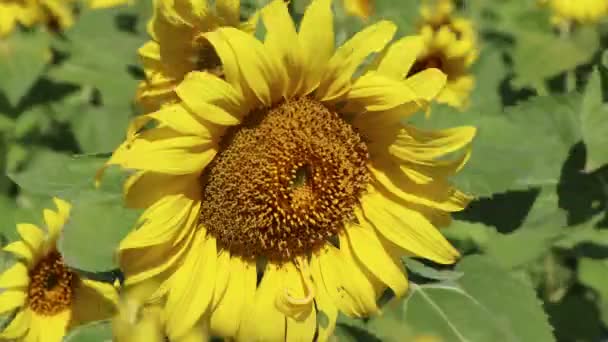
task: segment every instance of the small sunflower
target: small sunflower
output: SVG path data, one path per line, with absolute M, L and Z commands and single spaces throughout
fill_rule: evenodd
M 133 4 L 134 0 L 89 0 L 88 3 L 88 7 L 92 9 L 100 9 L 107 8 L 129 4 Z
M 66 266 L 56 247 L 57 240 L 69 215 L 70 206 L 67 202 L 54 198 L 58 211 L 47 210 L 43 212 L 47 230 L 46 233 L 35 225 L 29 224 L 18 224 L 17 229 L 22 239 L 4 247 L 4 251 L 12 253 L 19 261 L 0 275 L 0 288 L 4 289 L 0 294 L 0 315 L 13 312 L 15 316 L 5 329 L 0 332 L 0 338 L 13 341 L 50 342 L 60 342 L 67 330 L 90 321 L 108 318 L 113 314 L 117 300 L 117 295 L 114 286 L 82 278 Z
M 125 141 L 114 153 L 106 165 L 120 165 L 135 172 L 124 185 L 127 205 L 144 209 L 137 228 L 120 243 L 119 258 L 128 286 L 160 278 L 162 283 L 148 301 L 155 302 L 163 298 L 167 333 L 172 338 L 182 336 L 200 320 L 209 320 L 211 334 L 243 341 L 327 340 L 334 330 L 338 310 L 352 317 L 364 317 L 378 312 L 377 300 L 388 287 L 399 297 L 407 291 L 408 283 L 399 258 L 406 253 L 444 264 L 454 263 L 459 254 L 435 227 L 449 223 L 450 213 L 464 209 L 470 198 L 448 184 L 447 177 L 457 172 L 466 161 L 475 129 L 467 127 L 428 132 L 409 126 L 400 126 L 401 121 L 430 103 L 445 85 L 445 75 L 433 67 L 406 78 L 423 45 L 421 37 L 407 37 L 387 47 L 397 29 L 391 22 L 381 21 L 361 31 L 335 50 L 331 0 L 313 0 L 305 12 L 298 33 L 283 0 L 274 0 L 260 11 L 267 32 L 263 42 L 235 28 L 225 27 L 203 34 L 222 62 L 224 79 L 208 72 L 190 72 L 175 90 L 180 101 L 135 119 Z M 358 78 L 352 77 L 372 53 L 379 53 Z M 159 124 L 150 128 L 150 119 Z
M 169 103 L 177 100 L 174 90 L 188 72 L 193 71 L 206 71 L 219 75 L 223 74 L 221 62 L 212 46 L 205 37 L 205 33 L 225 26 L 238 28 L 251 33 L 255 30 L 256 15 L 248 22 L 240 23 L 240 0 L 215 1 L 215 8 L 209 8 L 207 0 L 194 1 L 182 0 L 154 0 L 154 14 L 148 25 L 148 31 L 152 39 L 143 45 L 138 51 L 143 64 L 146 79 L 139 84 L 137 99 L 146 110 L 157 110 L 160 103 Z
M 74 20 L 72 7 L 70 1 L 54 0 L 0 0 L 0 37 L 6 36 L 12 32 L 18 24 L 28 27 L 32 27 L 37 24 L 41 23 L 46 25 L 53 30 L 62 30 L 72 25 Z
M 346 13 L 353 16 L 356 16 L 363 19 L 368 19 L 372 15 L 374 8 L 374 0 L 343 0 L 343 6 Z
M 548 4 L 555 16 L 552 20 L 557 24 L 571 23 L 588 24 L 595 24 L 607 16 L 608 16 L 608 1 L 604 0 L 544 0 L 542 3 Z
M 437 102 L 463 109 L 468 105 L 469 96 L 474 86 L 474 79 L 469 70 L 478 55 L 475 31 L 471 22 L 467 19 L 452 15 L 454 8 L 452 1 L 441 1 L 436 2 L 433 6 L 426 4 L 421 7 L 421 15 L 422 19 L 419 25 L 419 33 L 423 38 L 424 46 L 414 66 L 410 71 L 411 75 L 428 68 L 440 68 L 447 76 L 447 84 L 437 98 Z

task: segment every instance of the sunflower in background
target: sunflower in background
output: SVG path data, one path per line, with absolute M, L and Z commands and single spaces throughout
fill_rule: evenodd
M 148 31 L 152 39 L 143 45 L 139 50 L 139 55 L 143 63 L 146 79 L 139 84 L 137 98 L 144 108 L 149 111 L 158 109 L 160 105 L 177 101 L 174 89 L 183 79 L 186 74 L 191 71 L 206 71 L 221 76 L 223 72 L 221 63 L 214 49 L 204 36 L 205 33 L 226 26 L 238 28 L 252 34 L 255 28 L 256 15 L 248 22 L 240 23 L 240 1 L 215 1 L 215 8 L 210 8 L 206 0 L 195 1 L 181 0 L 154 0 L 154 14 L 148 25 Z
M 450 185 L 446 179 L 458 171 L 468 159 L 469 145 L 476 131 L 472 126 L 427 132 L 399 122 L 429 105 L 445 85 L 445 74 L 432 67 L 407 77 L 423 46 L 421 37 L 406 37 L 389 46 L 397 27 L 385 20 L 363 29 L 336 50 L 331 0 L 313 0 L 305 12 L 298 33 L 283 0 L 274 0 L 260 11 L 266 32 L 263 42 L 237 28 L 221 27 L 203 35 L 222 63 L 222 78 L 212 71 L 191 71 L 175 89 L 178 101 L 135 119 L 124 142 L 106 163 L 134 171 L 124 187 L 127 206 L 144 209 L 137 228 L 120 243 L 119 259 L 127 287 L 160 279 L 161 285 L 147 300 L 163 304 L 167 334 L 172 340 L 188 333 L 197 323 L 209 320 L 210 335 L 245 341 L 314 340 L 325 341 L 332 335 L 339 310 L 350 317 L 365 317 L 379 312 L 377 301 L 388 287 L 399 297 L 408 291 L 408 281 L 400 259 L 404 255 L 412 255 L 451 265 L 460 256 L 436 228 L 450 223 L 450 213 L 464 209 L 471 198 Z M 379 55 L 359 78 L 352 76 L 374 52 Z M 173 37 L 189 41 L 189 35 Z
M 437 98 L 437 102 L 446 104 L 463 110 L 468 106 L 470 93 L 474 86 L 474 78 L 469 69 L 478 56 L 477 37 L 471 21 L 454 15 L 454 3 L 450 0 L 438 0 L 434 1 L 428 1 L 420 8 L 421 18 L 418 28 L 419 33 L 423 38 L 423 48 L 415 64 L 410 71 L 410 75 L 429 68 L 437 68 L 443 71 L 447 76 L 447 84 Z
M 19 24 L 25 27 L 33 27 L 34 25 L 41 24 L 47 25 L 51 30 L 62 30 L 72 25 L 74 20 L 73 10 L 71 1 L 55 0 L 0 0 L 0 38 L 6 36 L 12 32 Z
M 584 24 L 595 24 L 597 23 L 608 15 L 608 1 L 604 0 L 541 0 L 540 2 L 550 7 L 554 14 L 552 20 L 557 26 L 568 25 L 571 23 Z
M 373 14 L 374 8 L 374 0 L 343 0 L 343 6 L 346 13 L 353 16 L 356 16 L 362 19 L 366 20 Z
M 46 209 L 43 213 L 46 226 L 46 233 L 37 226 L 30 224 L 18 224 L 17 229 L 22 239 L 5 246 L 3 250 L 17 257 L 17 263 L 0 275 L 0 286 L 3 290 L 0 294 L 0 314 L 14 313 L 14 317 L 0 333 L 0 340 L 39 342 L 60 342 L 68 329 L 93 321 L 109 318 L 114 314 L 118 297 L 114 285 L 93 281 L 81 277 L 66 266 L 56 246 L 60 234 L 69 216 L 70 204 L 55 197 L 54 202 L 59 210 L 55 211 Z

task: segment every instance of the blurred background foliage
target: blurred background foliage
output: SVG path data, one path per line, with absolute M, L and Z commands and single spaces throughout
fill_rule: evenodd
M 339 341 L 599 341 L 608 337 L 608 108 L 606 101 L 608 82 L 608 25 L 576 26 L 567 35 L 552 26 L 549 10 L 530 0 L 468 0 L 459 2 L 458 13 L 472 20 L 479 35 L 481 53 L 472 70 L 477 82 L 468 109 L 461 112 L 446 106 L 434 105 L 429 118 L 422 113 L 410 120 L 420 127 L 449 127 L 472 124 L 479 129 L 470 161 L 453 182 L 476 197 L 467 210 L 456 215 L 452 225 L 443 231 L 465 256 L 455 267 L 443 267 L 410 259 L 405 260 L 412 283 L 408 297 L 400 299 L 385 298 L 382 314 L 364 321 L 341 317 L 336 333 Z M 129 6 L 103 10 L 81 10 L 75 24 L 64 32 L 52 33 L 42 29 L 19 30 L 0 42 L 0 165 L 5 171 L 0 178 L 0 230 L 3 243 L 15 238 L 15 222 L 40 222 L 40 210 L 50 204 L 50 196 L 59 196 L 74 203 L 73 215 L 59 244 L 69 266 L 110 279 L 117 275 L 113 252 L 117 243 L 132 226 L 138 214 L 121 207 L 121 172 L 112 169 L 99 190 L 93 186 L 93 175 L 124 136 L 129 119 L 140 112 L 133 100 L 137 81 L 144 77 L 135 52 L 148 38 L 144 27 L 151 13 L 151 2 L 140 0 Z M 416 33 L 419 0 L 376 0 L 372 16 L 366 20 L 348 16 L 337 1 L 336 8 L 336 32 L 339 43 L 370 22 L 388 18 L 399 26 L 399 36 Z M 98 323 L 73 332 L 66 341 L 101 341 L 108 328 Z M 296 20 L 300 19 L 308 1 L 295 0 L 289 5 Z M 265 1 L 243 0 L 243 17 L 250 14 Z

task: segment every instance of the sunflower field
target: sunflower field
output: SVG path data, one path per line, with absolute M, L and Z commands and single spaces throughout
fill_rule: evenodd
M 608 0 L 0 0 L 0 169 L 0 341 L 52 342 L 339 341 L 485 342 L 608 341 L 608 43 Z

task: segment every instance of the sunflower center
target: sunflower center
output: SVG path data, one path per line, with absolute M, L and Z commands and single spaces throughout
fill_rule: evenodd
M 337 114 L 315 100 L 303 98 L 283 102 L 270 108 L 261 109 L 251 112 L 240 126 L 230 129 L 222 140 L 219 153 L 202 175 L 202 203 L 200 221 L 217 240 L 221 246 L 240 256 L 253 258 L 263 257 L 276 261 L 285 261 L 297 255 L 305 255 L 319 247 L 329 238 L 339 233 L 345 222 L 352 219 L 354 207 L 369 180 L 367 147 L 357 132 Z
M 60 255 L 57 251 L 53 251 L 40 261 L 30 273 L 30 284 L 28 290 L 29 306 L 35 312 L 42 315 L 54 315 L 66 309 L 71 305 L 73 294 L 73 285 L 77 278 L 75 274 L 66 267 Z
M 408 73 L 408 77 L 413 75 L 421 71 L 431 68 L 436 68 L 447 74 L 445 68 L 444 58 L 438 54 L 432 54 L 424 58 L 418 59 L 414 64 Z

